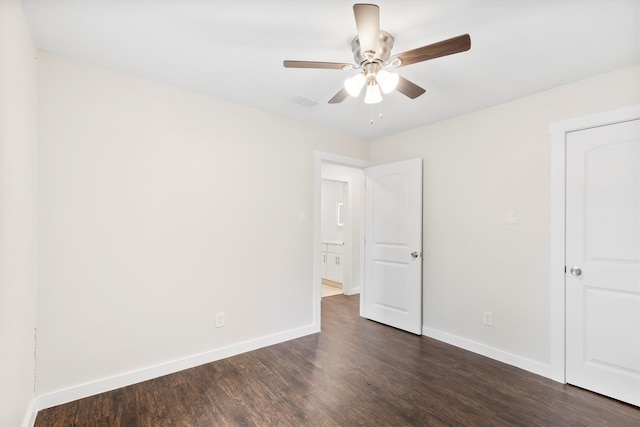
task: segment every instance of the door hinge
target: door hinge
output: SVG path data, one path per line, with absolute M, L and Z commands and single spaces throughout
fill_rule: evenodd
M 564 271 L 565 275 L 567 271 L 567 267 L 565 266 L 564 266 Z

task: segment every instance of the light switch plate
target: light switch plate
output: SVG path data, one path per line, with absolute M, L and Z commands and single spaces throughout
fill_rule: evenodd
M 508 224 L 512 225 L 517 223 L 517 216 L 515 211 L 507 211 L 506 220 L 507 224 Z

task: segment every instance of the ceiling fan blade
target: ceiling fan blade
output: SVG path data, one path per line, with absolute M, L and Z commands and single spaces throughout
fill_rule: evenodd
M 283 64 L 285 68 L 302 68 L 325 69 L 337 69 L 341 70 L 346 69 L 351 69 L 355 67 L 351 64 L 345 63 L 325 62 L 309 61 L 304 61 L 284 60 Z
M 328 103 L 333 104 L 341 103 L 345 99 L 347 98 L 349 94 L 345 88 L 342 88 L 337 94 L 328 101 Z
M 372 4 L 355 4 L 353 7 L 356 24 L 361 51 L 366 54 L 366 52 L 377 52 L 379 47 L 380 28 L 379 15 L 379 6 Z
M 396 90 L 410 98 L 414 99 L 425 93 L 425 89 L 404 78 L 399 75 L 399 80 L 397 85 Z
M 463 35 L 408 51 L 394 56 L 401 59 L 401 64 L 398 66 L 403 66 L 461 52 L 469 50 L 471 46 L 470 36 L 467 34 Z

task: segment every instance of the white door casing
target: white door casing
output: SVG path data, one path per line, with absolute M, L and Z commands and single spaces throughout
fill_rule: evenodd
M 365 250 L 364 317 L 416 334 L 422 333 L 422 166 L 422 158 L 404 161 L 366 168 Z
M 567 382 L 636 405 L 640 406 L 640 120 L 634 120 L 567 133 L 566 143 L 566 378 Z

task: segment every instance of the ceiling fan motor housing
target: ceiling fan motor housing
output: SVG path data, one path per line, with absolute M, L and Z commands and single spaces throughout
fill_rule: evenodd
M 379 44 L 378 51 L 374 54 L 373 58 L 368 58 L 366 52 L 361 51 L 360 41 L 358 35 L 353 39 L 351 46 L 355 63 L 362 67 L 368 63 L 374 62 L 378 62 L 382 65 L 386 64 L 390 57 L 394 42 L 393 36 L 385 31 L 380 30 L 379 35 Z

